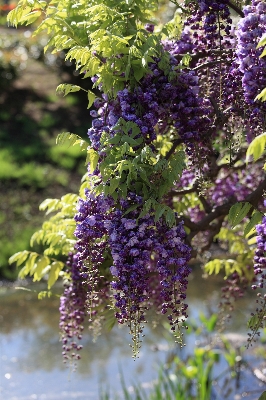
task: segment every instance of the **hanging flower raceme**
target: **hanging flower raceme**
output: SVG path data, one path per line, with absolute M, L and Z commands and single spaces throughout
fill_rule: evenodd
M 256 302 L 257 304 L 256 313 L 251 313 L 252 317 L 249 321 L 249 327 L 252 333 L 248 333 L 248 344 L 252 346 L 252 342 L 256 341 L 256 337 L 260 336 L 260 329 L 263 329 L 265 325 L 266 305 L 266 295 L 265 291 L 266 275 L 266 215 L 264 215 L 261 224 L 256 225 L 257 237 L 257 246 L 255 251 L 254 262 L 254 282 L 252 286 L 251 286 L 253 290 L 258 290 Z M 264 201 L 264 207 L 266 207 L 266 201 Z
M 69 266 L 70 282 L 66 284 L 64 293 L 60 300 L 60 328 L 62 335 L 63 349 L 63 353 L 65 360 L 78 359 L 79 355 L 75 352 L 83 347 L 77 344 L 77 340 L 81 340 L 85 316 L 88 314 L 91 321 L 95 316 L 99 307 L 104 301 L 106 297 L 106 283 L 105 279 L 100 280 L 99 271 L 99 267 L 104 260 L 104 253 L 106 246 L 106 242 L 103 238 L 107 232 L 104 224 L 113 201 L 102 196 L 94 196 L 90 191 L 86 191 L 86 200 L 80 199 L 78 206 L 78 212 L 75 217 L 77 224 L 75 235 L 78 239 L 75 245 L 75 254 L 70 254 L 67 264 Z
M 72 362 L 80 358 L 78 351 L 83 347 L 77 343 L 81 340 L 84 327 L 83 324 L 86 314 L 86 305 L 87 291 L 82 282 L 83 282 L 78 266 L 78 256 L 70 253 L 66 264 L 69 269 L 69 273 L 71 277 L 71 281 L 65 284 L 64 292 L 60 299 L 60 325 L 61 338 L 63 345 L 63 353 L 64 361 Z
M 257 235 L 257 247 L 255 251 L 254 262 L 254 271 L 256 279 L 255 283 L 252 287 L 252 289 L 260 289 L 264 288 L 265 283 L 266 279 L 266 216 L 263 216 L 262 221 L 262 223 L 257 225 L 256 227 Z M 263 205 L 266 206 L 266 200 Z
M 248 106 L 247 113 L 247 122 L 253 133 L 260 133 L 261 129 L 265 126 L 265 120 L 266 106 L 264 102 L 255 102 L 256 97 L 266 85 L 266 76 L 265 72 L 266 68 L 266 58 L 259 58 L 262 51 L 262 48 L 256 49 L 261 36 L 266 33 L 266 5 L 265 1 L 255 1 L 253 0 L 251 5 L 243 8 L 245 17 L 239 22 L 237 32 L 236 30 L 237 40 L 237 50 L 236 50 L 238 69 L 242 76 L 242 83 L 244 94 L 244 99 Z
M 140 211 L 144 199 L 130 192 L 126 200 L 120 200 L 120 206 L 114 207 L 112 200 L 99 196 L 94 196 L 87 191 L 85 200 L 80 200 L 77 213 L 75 218 L 78 222 L 75 234 L 79 238 L 75 247 L 76 253 L 68 263 L 71 265 L 71 283 L 66 287 L 64 295 L 61 299 L 61 325 L 64 355 L 66 359 L 80 357 L 74 352 L 82 347 L 76 344 L 75 338 L 80 340 L 85 313 L 89 314 L 90 321 L 96 318 L 101 304 L 114 304 L 117 310 L 116 315 L 118 322 L 129 326 L 133 341 L 133 349 L 134 357 L 138 354 L 146 311 L 156 298 L 156 304 L 160 305 L 161 312 L 167 315 L 172 330 L 176 331 L 187 316 L 186 312 L 187 306 L 184 302 L 186 297 L 187 279 L 191 269 L 187 265 L 190 258 L 190 247 L 184 243 L 186 235 L 181 222 L 170 229 L 162 218 L 155 222 L 155 216 L 153 212 L 139 218 Z M 101 282 L 99 274 L 107 250 L 112 255 L 113 265 L 109 268 L 114 280 Z M 134 210 L 126 212 L 133 202 L 136 206 Z M 74 351 L 73 355 L 69 356 L 70 350 Z M 157 293 L 153 290 L 156 285 Z
M 174 46 L 169 52 L 170 60 L 169 66 L 172 71 L 171 80 L 160 66 L 160 58 L 156 59 L 149 65 L 151 73 L 146 75 L 132 91 L 129 88 L 119 91 L 115 100 L 111 100 L 103 93 L 103 99 L 96 100 L 94 104 L 96 109 L 91 111 L 91 115 L 94 119 L 92 125 L 88 132 L 89 137 L 93 148 L 98 151 L 101 149 L 101 139 L 103 132 L 108 134 L 112 137 L 115 134 L 117 121 L 122 118 L 127 122 L 129 121 L 134 122 L 141 132 L 135 138 L 143 137 L 145 144 L 150 145 L 156 138 L 158 133 L 161 134 L 168 132 L 170 127 L 175 127 L 177 135 L 187 145 L 187 151 L 193 152 L 196 142 L 200 147 L 200 143 L 209 140 L 210 136 L 206 132 L 210 123 L 208 116 L 209 112 L 209 101 L 202 99 L 199 94 L 198 79 L 194 71 L 187 72 L 181 71 L 173 73 L 176 69 L 180 61 L 176 60 L 174 56 L 175 52 Z M 167 50 L 169 46 L 166 42 L 165 46 Z
M 138 219 L 140 211 L 140 206 L 123 216 L 132 203 L 142 205 L 142 197 L 130 193 L 127 200 L 121 200 L 121 210 L 117 210 L 113 213 L 112 218 L 108 224 L 110 250 L 113 258 L 113 265 L 110 270 L 115 280 L 110 284 L 115 292 L 114 296 L 116 301 L 115 305 L 119 310 L 116 314 L 119 323 L 128 323 L 132 335 L 134 351 L 137 355 L 146 310 L 151 302 L 150 299 L 154 296 L 152 280 L 159 280 L 161 289 L 155 294 L 160 304 L 162 313 L 167 314 L 173 331 L 187 315 L 184 301 L 186 297 L 187 280 L 190 270 L 187 265 L 190 258 L 190 248 L 184 242 L 186 236 L 182 224 L 169 228 L 162 219 L 156 222 L 152 212 Z M 152 262 L 152 256 L 157 258 L 156 264 Z
M 197 50 L 203 50 L 216 48 L 223 39 L 227 40 L 227 36 L 230 34 L 232 21 L 228 4 L 228 0 L 215 1 L 209 0 L 197 0 L 197 2 L 191 4 L 191 16 L 186 20 L 185 25 L 190 27 L 193 32 L 194 43 Z

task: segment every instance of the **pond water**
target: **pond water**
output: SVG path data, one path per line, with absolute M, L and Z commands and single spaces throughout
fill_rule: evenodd
M 167 333 L 165 329 L 159 326 L 155 329 L 148 325 L 146 329 L 145 336 L 139 359 L 135 361 L 131 358 L 131 349 L 128 344 L 130 340 L 127 329 L 115 327 L 111 332 L 103 331 L 95 344 L 89 334 L 84 335 L 84 346 L 76 372 L 72 372 L 62 363 L 61 348 L 58 332 L 58 326 L 59 314 L 58 309 L 59 299 L 55 297 L 38 301 L 36 293 L 19 290 L 15 290 L 14 285 L 6 286 L 2 284 L 0 288 L 0 400 L 25 400 L 38 399 L 42 400 L 99 399 L 99 390 L 109 388 L 111 393 L 121 393 L 121 372 L 127 386 L 138 383 L 148 387 L 151 383 L 156 378 L 159 366 L 168 358 L 169 352 L 178 351 L 174 343 L 167 340 Z M 199 312 L 206 311 L 213 305 L 217 304 L 216 298 L 221 284 L 218 279 L 203 280 L 200 271 L 194 273 L 189 286 L 188 300 L 191 317 L 197 319 Z M 239 302 L 236 306 L 236 311 L 228 329 L 233 332 L 246 333 L 246 322 L 249 317 L 249 306 L 255 305 L 255 299 L 249 296 L 246 300 Z M 199 338 L 190 335 L 187 345 L 187 349 L 191 349 Z M 256 383 L 259 391 L 262 386 L 261 382 L 255 380 L 249 382 L 253 389 Z M 234 394 L 227 399 L 241 399 Z M 259 396 L 245 398 L 256 400 Z M 39 289 L 34 285 L 33 290 Z

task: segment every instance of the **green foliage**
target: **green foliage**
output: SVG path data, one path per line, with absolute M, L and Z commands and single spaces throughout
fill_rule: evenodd
M 229 252 L 234 254 L 243 253 L 248 250 L 249 250 L 249 247 L 246 240 L 245 240 L 239 232 L 233 230 L 228 228 L 222 227 L 219 233 L 214 237 L 220 241 L 218 242 L 226 243 L 228 244 L 228 248 Z
M 204 269 L 209 275 L 223 273 L 226 278 L 235 272 L 242 276 L 244 275 L 251 283 L 251 281 L 254 275 L 252 269 L 248 268 L 253 264 L 254 253 L 254 249 L 252 248 L 253 240 L 251 241 L 243 237 L 242 232 L 236 231 L 223 227 L 222 227 L 220 231 L 215 238 L 219 240 L 219 243 L 223 244 L 228 246 L 228 250 L 229 256 L 225 259 L 216 259 L 212 260 L 205 264 Z
M 102 151 L 105 155 L 99 163 L 99 154 L 93 149 L 89 148 L 87 152 L 87 161 L 90 165 L 91 173 L 98 167 L 102 178 L 102 182 L 93 187 L 94 182 L 91 182 L 91 186 L 95 193 L 98 194 L 103 192 L 106 196 L 110 195 L 116 200 L 120 197 L 126 197 L 128 191 L 132 190 L 143 197 L 145 202 L 140 217 L 151 211 L 155 213 L 157 221 L 163 215 L 170 226 L 174 225 L 175 218 L 173 210 L 161 203 L 162 198 L 179 178 L 185 166 L 185 153 L 182 151 L 176 151 L 169 160 L 153 152 L 149 146 L 142 146 L 143 138 L 136 138 L 139 133 L 139 127 L 133 122 L 127 122 L 122 118 L 120 118 L 115 128 L 116 133 L 112 138 L 106 133 L 101 140 L 102 146 Z
M 39 244 L 48 245 L 44 252 L 45 255 L 52 255 L 57 256 L 58 254 L 67 255 L 73 248 L 75 241 L 73 234 L 76 226 L 75 222 L 73 218 L 76 211 L 76 205 L 78 198 L 78 196 L 74 194 L 68 194 L 59 199 L 46 199 L 40 206 L 40 210 L 47 210 L 46 214 L 52 213 L 57 211 L 59 211 L 43 224 L 42 229 L 34 233 L 31 239 L 31 247 L 35 241 Z
M 177 212 L 181 215 L 186 215 L 189 208 L 199 206 L 201 210 L 202 209 L 202 205 L 198 197 L 195 193 L 188 193 L 190 194 L 185 194 L 182 198 L 182 202 L 178 197 L 174 197 L 173 200 L 173 206 L 176 212 Z
M 216 389 L 221 398 L 226 398 L 234 391 L 239 389 L 236 384 L 240 377 L 239 373 L 241 365 L 247 365 L 247 360 L 244 359 L 242 348 L 234 346 L 225 336 L 219 336 L 219 346 L 216 348 L 217 342 L 213 340 L 213 335 L 218 317 L 215 313 L 210 316 L 200 314 L 199 321 L 190 321 L 187 326 L 186 335 L 194 334 L 198 338 L 200 337 L 207 346 L 198 345 L 189 348 L 185 356 L 182 354 L 171 353 L 164 365 L 159 367 L 157 376 L 149 390 L 145 390 L 140 384 L 131 384 L 131 390 L 129 390 L 121 372 L 120 375 L 122 395 L 111 396 L 102 390 L 100 400 L 109 400 L 109 398 L 135 400 L 210 400 L 216 397 Z M 217 374 L 217 366 L 220 373 Z M 164 328 L 168 329 L 167 324 Z
M 228 218 L 229 223 L 234 227 L 240 223 L 246 216 L 251 208 L 252 207 L 250 203 L 246 202 L 238 202 L 230 208 Z
M 67 84 L 61 84 L 57 87 L 56 91 L 59 93 L 63 93 L 64 96 L 68 95 L 67 94 L 79 91 L 82 89 L 81 87 L 77 85 Z
M 209 317 L 205 317 L 207 316 L 203 313 L 200 313 L 199 316 L 200 321 L 204 324 L 204 326 L 209 333 L 214 332 L 218 320 L 218 316 L 217 314 L 213 314 Z
M 23 279 L 28 276 L 32 276 L 34 281 L 40 281 L 46 274 L 48 277 L 48 290 L 52 287 L 57 280 L 63 273 L 64 263 L 56 258 L 59 254 L 66 256 L 72 251 L 75 243 L 75 239 L 73 234 L 75 229 L 75 222 L 73 218 L 76 211 L 76 204 L 79 196 L 73 194 L 67 194 L 58 199 L 46 199 L 40 206 L 41 211 L 47 210 L 46 214 L 54 213 L 48 220 L 44 222 L 42 228 L 33 234 L 30 243 L 32 247 L 34 243 L 41 244 L 46 247 L 42 255 L 35 252 L 31 252 L 26 250 L 14 254 L 9 260 L 10 264 L 15 263 L 17 267 L 24 265 L 19 273 L 19 277 Z
M 49 36 L 49 41 L 44 49 L 52 48 L 54 52 L 66 50 L 66 59 L 75 61 L 76 67 L 86 78 L 97 74 L 105 92 L 114 94 L 123 87 L 123 81 L 129 79 L 133 85 L 148 71 L 148 63 L 153 56 L 161 53 L 161 46 L 159 42 L 160 34 L 151 34 L 143 29 L 139 29 L 140 25 L 149 22 L 152 12 L 156 11 L 158 7 L 157 1 L 140 0 L 134 1 L 123 0 L 119 2 L 112 0 L 86 2 L 73 0 L 60 0 L 56 3 L 34 0 L 20 0 L 17 7 L 8 14 L 8 22 L 13 25 L 24 24 L 28 25 L 37 20 L 41 13 L 43 19 L 36 30 L 36 34 L 46 30 Z M 67 93 L 80 90 L 79 86 L 60 85 L 58 89 Z M 174 22 L 166 29 L 177 32 L 180 25 L 180 19 L 176 16 Z M 94 94 L 89 92 L 89 107 L 93 101 Z M 125 77 L 121 77 L 121 71 L 125 71 Z M 117 54 L 122 56 L 116 59 Z
M 266 101 L 266 88 L 265 88 L 261 91 L 262 92 L 258 94 L 255 99 L 256 100 Z M 266 45 L 266 34 L 264 34 L 260 40 L 257 46 L 257 48 L 259 48 Z M 260 57 L 265 57 L 266 55 L 266 49 L 265 47 Z M 265 146 L 265 141 L 264 143 L 264 148 Z
M 84 142 L 84 146 L 74 146 L 76 147 L 70 146 L 67 141 L 59 146 L 55 146 L 51 147 L 48 154 L 52 162 L 67 170 L 73 171 L 74 169 L 80 171 L 81 176 L 84 171 L 84 161 L 85 151 L 83 154 L 82 149 L 84 150 L 88 147 Z
M 171 39 L 180 36 L 181 33 L 182 21 L 180 13 L 176 12 L 173 19 L 164 25 L 162 32 L 166 37 Z
M 89 109 L 92 105 L 96 97 L 96 96 L 92 91 L 83 89 L 83 88 L 77 85 L 67 84 L 61 84 L 57 87 L 56 91 L 59 93 L 63 93 L 64 97 L 65 96 L 70 93 L 77 92 L 81 90 L 87 92 L 88 96 L 88 107 Z
M 0 161 L 1 165 L 0 174 L 0 180 L 3 181 L 12 180 L 17 181 L 19 186 L 24 186 L 40 188 L 45 188 L 51 181 L 55 181 L 65 187 L 68 181 L 66 174 L 63 171 L 57 172 L 56 176 L 52 176 L 54 171 L 52 166 L 48 164 L 44 164 L 40 165 L 35 162 L 30 162 L 20 165 L 16 163 L 13 155 L 8 149 L 0 150 Z
M 89 148 L 87 152 L 87 156 L 86 163 L 89 163 L 91 172 L 92 173 L 94 172 L 98 164 L 99 156 L 97 152 L 94 149 L 90 148 Z
M 264 34 L 261 38 L 257 46 L 257 48 L 258 48 L 262 47 L 266 45 L 266 34 Z M 266 54 L 266 49 L 264 49 L 261 55 L 260 56 L 260 57 L 264 57 Z
M 53 261 L 48 257 L 44 255 L 39 255 L 38 253 L 27 251 L 26 250 L 21 252 L 15 253 L 10 259 L 10 263 L 16 263 L 17 267 L 25 263 L 24 267 L 20 270 L 19 274 L 19 278 L 23 279 L 28 276 L 32 276 L 34 281 L 39 281 L 46 275 L 48 275 L 48 290 L 52 287 L 58 278 L 58 277 L 64 266 L 64 263 L 59 261 Z
M 246 267 L 246 263 L 243 262 L 243 259 L 240 255 L 239 260 L 229 259 L 215 259 L 205 264 L 204 268 L 206 272 L 210 275 L 215 274 L 217 275 L 218 273 L 223 272 L 226 278 L 236 272 L 238 275 L 242 276 L 243 274 L 248 275 L 249 279 L 251 274 L 247 271 Z
M 247 162 L 249 161 L 251 156 L 253 156 L 254 161 L 256 161 L 261 157 L 264 152 L 266 144 L 266 132 L 263 133 L 255 138 L 250 144 L 247 150 L 246 156 L 246 160 Z
M 250 232 L 252 232 L 253 228 L 259 223 L 261 222 L 263 215 L 262 213 L 258 211 L 254 211 L 254 213 L 252 215 L 250 220 L 245 227 L 244 231 L 244 235 L 245 237 L 249 236 Z
M 256 96 L 255 100 L 257 100 L 266 101 L 266 88 L 265 88 Z
M 266 400 L 266 391 L 264 391 L 261 395 L 258 400 Z
M 58 134 L 58 135 L 56 139 L 56 144 L 61 145 L 66 144 L 70 147 L 71 146 L 80 145 L 81 151 L 86 150 L 87 150 L 88 144 L 88 143 L 79 136 L 72 133 L 66 132 L 65 132 Z

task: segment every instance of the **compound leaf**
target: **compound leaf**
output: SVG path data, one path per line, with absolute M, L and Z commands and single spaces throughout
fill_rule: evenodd
M 239 224 L 248 213 L 250 209 L 252 206 L 250 203 L 246 202 L 238 202 L 231 207 L 229 211 L 228 220 L 229 222 L 233 227 Z

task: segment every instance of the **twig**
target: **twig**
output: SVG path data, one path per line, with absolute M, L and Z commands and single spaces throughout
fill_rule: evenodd
M 171 190 L 173 191 L 169 192 L 169 196 L 173 197 L 174 196 L 180 196 L 180 195 L 182 196 L 187 194 L 192 193 L 196 191 L 196 187 L 195 185 L 190 188 L 178 191 Z
M 204 50 L 194 54 L 181 54 L 175 55 L 175 59 L 179 60 L 181 61 L 183 57 L 188 56 L 192 57 L 190 61 L 196 62 L 203 58 L 218 56 L 222 57 L 224 56 L 225 57 L 231 54 L 233 54 L 233 50 L 231 49 L 223 49 L 222 51 L 219 49 L 215 49 L 211 50 Z
M 210 224 L 216 219 L 221 218 L 219 217 L 224 217 L 228 214 L 231 207 L 238 202 L 236 198 L 231 198 L 230 200 L 222 205 L 218 206 L 201 220 L 200 222 L 195 223 L 191 221 L 187 218 L 183 218 L 185 225 L 191 230 L 190 235 L 190 241 L 198 232 L 203 231 L 210 230 L 211 228 Z M 266 188 L 266 177 L 255 190 L 246 197 L 245 202 L 249 202 L 254 208 L 256 208 L 261 197 L 263 193 Z
M 201 250 L 202 252 L 208 250 L 213 242 L 214 237 L 218 234 L 222 226 L 224 219 L 224 217 L 222 217 L 218 220 L 217 224 L 211 226 L 212 230 L 211 230 L 208 238 L 208 242 Z
M 212 209 L 212 207 L 202 195 L 199 195 L 199 199 L 201 202 L 206 213 L 210 213 Z
M 202 68 L 208 67 L 211 66 L 218 64 L 224 63 L 229 64 L 231 64 L 232 60 L 230 59 L 229 61 L 228 59 L 226 60 L 218 59 L 220 60 L 216 60 L 203 63 L 191 69 L 196 71 Z
M 230 8 L 231 8 L 239 15 L 243 18 L 244 18 L 244 14 L 242 10 L 236 5 L 231 1 L 228 1 L 228 4 Z
M 175 139 L 173 142 L 173 144 L 171 148 L 167 153 L 165 157 L 166 160 L 168 160 L 175 151 L 178 146 L 179 145 L 183 143 L 183 140 L 179 138 L 180 139 Z

